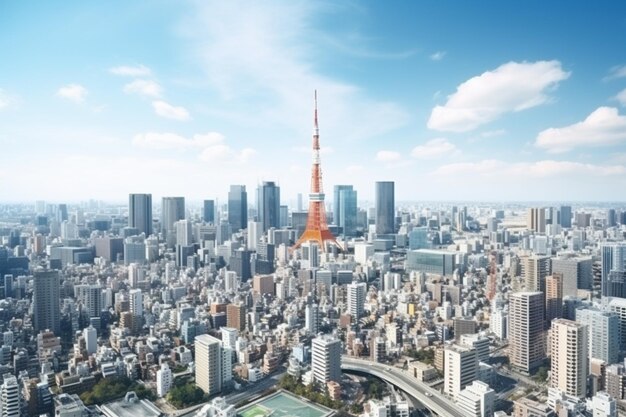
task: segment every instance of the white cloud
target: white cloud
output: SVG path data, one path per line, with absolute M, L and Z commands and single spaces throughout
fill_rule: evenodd
M 454 153 L 458 153 L 458 148 L 453 144 L 448 141 L 444 138 L 438 138 L 427 141 L 424 145 L 419 145 L 412 149 L 411 155 L 416 158 L 422 159 L 435 158 L 446 155 L 450 155 Z
M 493 159 L 488 159 L 477 162 L 465 162 L 443 165 L 432 172 L 430 176 L 439 177 L 466 178 L 471 177 L 489 178 L 504 182 L 511 181 L 515 182 L 521 179 L 536 178 L 551 178 L 594 177 L 618 176 L 626 174 L 626 168 L 622 165 L 604 165 L 584 164 L 579 162 L 547 160 L 532 162 L 525 162 L 509 163 Z
M 609 74 L 609 75 L 604 78 L 606 80 L 604 81 L 618 78 L 622 78 L 626 77 L 626 65 L 621 65 L 623 66 L 615 66 L 610 69 Z
M 626 106 L 626 88 L 619 93 L 617 94 L 616 98 L 620 103 L 622 106 Z
M 7 94 L 5 93 L 3 89 L 0 89 L 0 111 L 6 108 L 10 105 L 11 101 L 11 100 Z
M 524 177 L 543 178 L 552 178 L 575 175 L 580 176 L 602 176 L 623 175 L 626 171 L 626 167 L 619 165 L 598 165 L 567 161 L 546 160 L 531 162 L 508 163 L 500 160 L 483 160 L 478 162 L 453 163 L 441 166 L 431 173 L 432 176 L 445 176 L 459 178 L 463 178 L 467 176 L 487 178 L 497 178 L 505 180 L 519 179 Z
M 446 51 L 438 51 L 432 54 L 431 54 L 429 58 L 433 61 L 440 61 L 445 57 L 446 53 Z
M 539 133 L 535 142 L 535 146 L 542 148 L 552 153 L 558 153 L 565 152 L 577 147 L 588 146 L 605 146 L 617 144 L 626 140 L 626 116 L 621 116 L 616 108 L 606 107 L 601 107 L 592 112 L 584 121 L 560 128 L 549 128 Z
M 526 62 L 519 63 L 511 62 L 504 64 L 492 71 L 485 72 L 464 82 L 457 87 L 457 91 L 448 97 L 446 104 L 437 106 L 432 110 L 428 123 L 428 127 L 435 130 L 457 132 L 466 132 L 497 119 L 506 113 L 520 111 L 540 105 L 549 100 L 548 92 L 557 86 L 559 82 L 568 78 L 570 73 L 562 70 L 560 62 L 554 60 L 530 63 Z
M 154 101 L 153 100 L 152 104 L 156 114 L 162 117 L 176 120 L 181 121 L 186 121 L 191 119 L 190 115 L 187 109 L 183 107 L 179 106 L 174 106 L 162 100 Z
M 143 65 L 136 65 L 134 66 L 119 66 L 110 68 L 109 72 L 115 75 L 122 76 L 138 77 L 142 77 L 151 76 L 151 69 Z
M 171 133 L 148 132 L 135 135 L 132 142 L 135 147 L 146 148 L 162 150 L 167 149 L 178 149 L 203 148 L 220 145 L 224 142 L 224 136 L 217 132 L 211 132 L 204 134 L 197 134 L 189 139 L 177 134 Z
M 197 134 L 189 138 L 173 133 L 166 132 L 162 133 L 154 132 L 148 132 L 135 135 L 132 141 L 133 146 L 139 148 L 159 150 L 177 150 L 181 151 L 190 150 L 197 150 L 199 160 L 206 162 L 230 162 L 247 163 L 257 152 L 253 149 L 248 147 L 237 151 L 225 143 L 225 137 L 221 134 L 217 132 L 211 132 L 204 134 Z
M 317 59 L 322 51 L 309 41 L 318 36 L 312 23 L 320 12 L 328 12 L 323 4 L 316 2 L 291 2 L 269 1 L 262 4 L 235 0 L 226 2 L 215 0 L 195 3 L 197 8 L 193 16 L 179 25 L 179 32 L 190 39 L 210 84 L 218 91 L 225 104 L 221 110 L 237 114 L 241 122 L 254 126 L 286 127 L 296 132 L 288 132 L 291 137 L 308 137 L 312 123 L 312 97 L 314 88 L 318 90 L 322 144 L 340 140 L 351 140 L 377 136 L 404 125 L 409 121 L 409 113 L 394 103 L 372 99 L 357 86 L 333 79 L 317 71 Z
M 157 98 L 161 96 L 162 90 L 161 86 L 156 82 L 152 80 L 138 79 L 129 83 L 124 86 L 123 91 L 128 94 L 137 94 L 145 96 Z
M 401 160 L 402 156 L 399 152 L 392 151 L 382 150 L 376 153 L 376 160 L 380 162 L 395 162 Z
M 80 103 L 84 101 L 87 94 L 88 94 L 88 90 L 84 87 L 78 84 L 71 84 L 64 86 L 60 87 L 57 92 L 57 96 L 78 103 Z

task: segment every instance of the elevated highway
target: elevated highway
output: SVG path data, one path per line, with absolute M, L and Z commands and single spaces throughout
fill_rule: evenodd
M 375 376 L 389 383 L 402 390 L 412 397 L 416 399 L 432 412 L 440 416 L 451 417 L 466 417 L 453 401 L 445 397 L 438 391 L 412 377 L 407 373 L 392 366 L 344 355 L 342 358 L 342 371 L 364 373 Z

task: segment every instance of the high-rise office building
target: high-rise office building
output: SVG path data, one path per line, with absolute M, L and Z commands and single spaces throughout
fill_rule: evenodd
M 615 243 L 605 243 L 600 246 L 601 256 L 601 293 L 603 297 L 615 297 L 626 298 L 626 243 L 621 242 Z
M 561 206 L 560 209 L 560 225 L 564 228 L 571 228 L 572 220 L 572 210 L 571 206 Z
M 587 389 L 587 378 L 589 369 L 588 364 L 588 329 L 586 325 L 565 319 L 557 319 L 552 322 L 551 333 L 551 386 L 568 395 L 580 398 L 582 399 L 586 397 Z
M 244 304 L 229 304 L 226 309 L 227 327 L 236 329 L 237 331 L 241 331 L 245 330 L 246 322 L 246 308 Z
M 357 321 L 363 315 L 364 311 L 364 305 L 367 288 L 366 283 L 362 282 L 354 282 L 347 285 L 347 311 L 353 318 L 353 320 Z
M 175 225 L 179 220 L 183 220 L 185 217 L 185 202 L 184 197 L 163 197 L 162 200 L 161 223 L 161 231 L 167 242 L 170 247 L 174 245 L 176 233 Z
M 83 335 L 85 342 L 87 353 L 91 355 L 96 353 L 98 345 L 97 340 L 97 330 L 91 325 L 83 329 Z
M 219 394 L 222 390 L 222 364 L 223 360 L 222 347 L 222 343 L 219 339 L 206 334 L 196 336 L 194 341 L 195 347 L 195 377 L 196 385 L 209 395 Z
M 563 275 L 563 296 L 575 297 L 578 293 L 578 289 L 582 289 L 591 290 L 593 283 L 592 267 L 593 261 L 591 257 L 572 257 L 568 258 L 562 257 L 558 257 L 551 260 L 551 269 L 552 273 L 559 273 Z
M 188 246 L 192 244 L 193 239 L 192 226 L 191 221 L 183 219 L 178 221 L 175 223 L 176 237 L 176 246 Z
M 245 185 L 231 185 L 228 195 L 228 222 L 234 232 L 244 229 L 247 225 L 248 219 L 248 209 L 247 194 Z
M 563 317 L 563 274 L 554 273 L 546 277 L 546 306 L 545 315 L 547 324 L 546 328 L 549 328 L 552 320 Z
M 578 308 L 576 311 L 576 322 L 586 325 L 588 329 L 589 348 L 588 349 L 590 359 L 596 359 L 601 360 L 608 364 L 616 363 L 619 359 L 621 337 L 620 316 L 614 312 L 603 311 L 592 308 Z
M 544 317 L 544 297 L 542 292 L 518 292 L 511 294 L 509 301 L 509 329 L 510 363 L 516 368 L 528 373 L 540 366 L 545 358 Z
M 134 317 L 139 317 L 143 316 L 143 294 L 141 289 L 132 289 L 129 291 L 130 311 Z
M 444 366 L 445 370 L 444 375 L 444 393 L 456 399 L 460 392 L 468 385 L 472 383 L 476 378 L 478 366 L 478 359 L 476 349 L 455 345 L 451 345 L 445 348 L 444 355 L 445 355 Z
M 215 224 L 215 200 L 204 200 L 203 203 L 203 214 L 202 218 L 204 222 L 208 223 Z
M 259 221 L 262 225 L 263 231 L 265 232 L 270 228 L 280 228 L 280 188 L 273 182 L 265 181 L 257 187 L 257 212 Z
M 546 209 L 542 207 L 540 208 L 529 208 L 527 214 L 527 228 L 538 233 L 545 233 L 546 225 Z
M 247 230 L 248 234 L 247 245 L 248 249 L 252 251 L 257 251 L 257 246 L 260 240 L 263 235 L 262 224 L 259 222 L 252 221 L 248 221 Z
M 616 210 L 614 209 L 610 209 L 608 210 L 607 211 L 607 226 L 610 227 L 615 227 L 617 224 L 617 217 Z
M 173 382 L 173 377 L 172 372 L 167 363 L 162 363 L 156 375 L 157 389 L 157 396 L 161 398 L 165 396 L 170 390 L 172 386 Z
M 60 332 L 60 283 L 59 272 L 56 270 L 37 270 L 34 272 L 33 285 L 33 327 L 37 333 L 44 330 L 49 329 L 58 335 Z
M 524 280 L 526 291 L 532 291 L 530 292 L 538 291 L 545 292 L 545 281 L 547 276 L 550 275 L 550 257 L 533 255 L 534 256 L 521 257 L 521 269 L 522 277 Z
M 319 327 L 319 306 L 316 304 L 307 304 L 305 311 L 305 328 L 307 332 L 314 335 L 317 334 Z
M 357 223 L 357 192 L 354 190 L 352 185 L 335 185 L 334 190 L 333 212 L 334 220 L 334 224 L 342 228 L 343 235 L 348 237 L 355 236 Z
M 395 233 L 395 199 L 394 182 L 390 181 L 380 181 L 375 183 L 375 197 L 376 219 L 376 234 L 390 234 Z
M 312 371 L 314 381 L 324 385 L 330 381 L 341 382 L 341 341 L 328 335 L 324 335 L 312 339 Z
M 473 381 L 471 385 L 469 385 L 458 394 L 457 399 L 457 404 L 467 417 L 492 417 L 494 414 L 495 391 L 487 384 L 481 381 Z
M 16 377 L 9 374 L 4 374 L 4 381 L 0 387 L 0 413 L 2 417 L 20 417 L 22 404 L 21 403 L 20 386 Z
M 251 252 L 242 248 L 240 248 L 232 252 L 229 262 L 230 262 L 230 269 L 235 272 L 241 281 L 245 282 L 252 277 L 251 268 Z
M 138 229 L 139 233 L 144 233 L 146 237 L 152 234 L 152 194 L 129 194 L 129 219 L 128 223 L 129 227 Z

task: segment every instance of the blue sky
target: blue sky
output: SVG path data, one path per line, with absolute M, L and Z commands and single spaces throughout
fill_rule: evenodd
M 397 200 L 624 200 L 626 174 L 626 5 L 619 2 L 524 2 L 524 8 L 510 2 L 397 2 L 391 7 L 382 2 L 247 2 L 237 1 L 33 2 L 0 2 L 0 201 L 77 201 L 93 198 L 123 202 L 129 192 L 151 192 L 154 196 L 183 195 L 190 199 L 225 198 L 229 184 L 242 183 L 252 189 L 262 180 L 279 181 L 285 204 L 309 189 L 313 90 L 318 89 L 324 184 L 328 195 L 335 184 L 354 184 L 362 200 L 373 198 L 375 180 L 395 180 Z

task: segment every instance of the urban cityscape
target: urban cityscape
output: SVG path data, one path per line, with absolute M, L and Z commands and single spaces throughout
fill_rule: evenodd
M 614 417 L 626 415 L 626 201 L 626 115 L 626 55 L 620 40 L 626 35 L 626 7 L 604 1 L 602 12 L 590 4 L 544 5 L 532 1 L 524 11 L 491 0 L 480 6 L 400 2 L 392 8 L 370 2 L 139 2 L 91 4 L 52 2 L 35 11 L 20 3 L 0 4 L 0 51 L 16 67 L 0 69 L 0 417 L 432 417 Z M 403 82 L 410 75 L 424 92 L 417 111 L 403 100 L 416 93 Z M 583 41 L 582 21 L 597 29 L 594 39 L 613 36 L 605 45 Z M 469 47 L 472 36 L 490 46 L 484 55 Z M 423 31 L 441 34 L 441 39 L 428 41 Z M 495 34 L 507 24 L 508 42 Z M 459 27 L 443 28 L 444 17 Z

